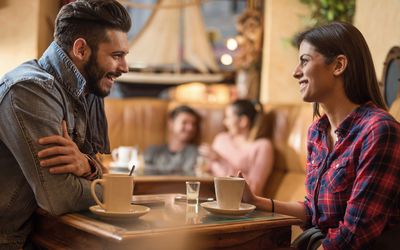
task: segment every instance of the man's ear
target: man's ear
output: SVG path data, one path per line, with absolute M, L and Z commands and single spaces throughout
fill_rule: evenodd
M 81 38 L 79 38 L 75 40 L 71 51 L 74 58 L 80 61 L 86 62 L 90 57 L 91 50 L 87 43 L 85 39 Z
M 172 118 L 168 118 L 167 125 L 169 130 L 172 130 L 174 123 L 174 119 Z
M 348 60 L 346 56 L 344 55 L 339 55 L 335 58 L 334 63 L 335 65 L 333 74 L 336 76 L 338 76 L 342 75 L 345 70 L 346 69 L 348 64 Z

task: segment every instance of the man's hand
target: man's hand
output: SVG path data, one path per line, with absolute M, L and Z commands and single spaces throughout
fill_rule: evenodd
M 81 176 L 87 173 L 91 170 L 88 160 L 84 154 L 80 152 L 79 148 L 77 146 L 69 136 L 68 133 L 66 124 L 63 120 L 62 125 L 63 136 L 56 135 L 52 136 L 44 137 L 39 139 L 39 144 L 44 145 L 52 144 L 55 145 L 45 149 L 38 152 L 38 156 L 40 159 L 40 163 L 41 167 L 49 168 L 49 172 L 53 174 L 58 174 L 71 173 L 77 176 Z

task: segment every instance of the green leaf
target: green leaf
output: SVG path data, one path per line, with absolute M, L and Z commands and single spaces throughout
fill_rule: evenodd
M 327 0 L 320 0 L 320 2 L 323 8 L 324 7 L 325 8 L 329 6 L 329 1 Z
M 335 16 L 335 12 L 333 10 L 329 10 L 326 15 L 326 19 L 329 21 L 334 21 Z

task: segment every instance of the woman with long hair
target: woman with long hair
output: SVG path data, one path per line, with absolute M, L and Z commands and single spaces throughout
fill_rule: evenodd
M 236 175 L 238 171 L 242 172 L 250 187 L 253 192 L 258 195 L 263 194 L 265 184 L 272 170 L 273 164 L 273 148 L 271 142 L 266 138 L 257 138 L 257 130 L 259 129 L 263 114 L 262 104 L 258 103 L 254 103 L 248 100 L 240 99 L 227 106 L 225 113 L 224 124 L 228 132 L 222 132 L 216 136 L 211 147 L 207 145 L 200 145 L 199 152 L 210 162 L 208 171 L 215 176 L 225 176 Z

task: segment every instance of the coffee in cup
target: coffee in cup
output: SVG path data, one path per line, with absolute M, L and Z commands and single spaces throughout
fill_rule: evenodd
M 133 191 L 134 185 L 133 180 L 134 177 L 129 175 L 123 174 L 104 174 L 102 179 L 98 179 L 93 181 L 91 185 L 91 192 L 94 199 L 99 206 L 108 212 L 129 212 L 131 209 L 131 202 Z M 96 184 L 100 184 L 103 189 L 103 202 L 100 201 L 95 192 Z
M 234 177 L 214 177 L 214 181 L 216 197 L 217 203 L 219 208 L 224 209 L 233 209 L 237 210 L 240 206 L 244 188 L 245 182 L 244 178 Z

